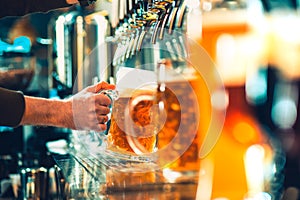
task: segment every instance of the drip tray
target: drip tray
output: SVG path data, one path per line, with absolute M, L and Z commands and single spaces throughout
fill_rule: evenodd
M 62 196 L 67 199 L 135 199 L 138 197 L 152 199 L 178 199 L 196 199 L 197 184 L 193 182 L 177 183 L 169 183 L 164 181 L 161 171 L 134 172 L 130 171 L 130 172 L 119 171 L 115 169 L 112 169 L 106 166 L 99 160 L 77 152 L 76 154 L 61 155 L 55 154 L 54 158 L 60 170 L 60 179 L 65 181 L 60 181 L 60 191 L 63 192 Z

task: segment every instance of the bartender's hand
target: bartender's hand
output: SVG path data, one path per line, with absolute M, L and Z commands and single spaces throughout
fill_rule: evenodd
M 67 0 L 65 1 L 69 4 L 76 4 L 80 2 L 77 0 Z
M 69 4 L 79 4 L 80 2 L 79 1 L 81 0 L 67 0 L 65 1 Z M 84 1 L 86 6 L 90 5 L 91 4 L 97 2 L 94 0 L 90 1 L 92 0 L 90 0 L 89 3 L 86 1 L 88 0 Z
M 105 82 L 101 82 L 95 85 L 91 86 L 84 89 L 70 98 L 62 100 L 60 99 L 49 99 L 37 97 L 25 96 L 25 109 L 20 125 L 54 126 L 59 127 L 63 127 L 72 129 L 77 130 L 93 130 L 99 132 L 104 131 L 106 128 L 105 122 L 108 120 L 107 114 L 111 111 L 108 107 L 111 103 L 110 98 L 102 94 L 99 94 L 100 91 L 106 89 L 115 89 L 115 86 Z
M 72 102 L 72 106 L 74 126 L 73 129 L 82 130 L 93 130 L 99 132 L 103 131 L 107 128 L 105 123 L 109 120 L 107 115 L 110 111 L 109 106 L 111 103 L 111 99 L 103 94 L 98 94 L 102 90 L 111 89 L 115 89 L 114 85 L 103 82 L 98 83 L 98 84 L 88 87 L 76 94 L 71 98 Z

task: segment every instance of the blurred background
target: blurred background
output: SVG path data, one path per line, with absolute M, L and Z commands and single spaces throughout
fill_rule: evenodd
M 279 162 L 282 177 L 278 177 L 278 183 L 282 183 L 284 189 L 292 188 L 297 193 L 300 188 L 300 115 L 300 105 L 299 101 L 300 93 L 300 0 L 255 0 L 251 1 L 235 0 L 201 0 L 199 14 L 195 8 L 187 23 L 189 36 L 205 49 L 210 57 L 214 61 L 226 88 L 229 92 L 229 99 L 231 103 L 227 105 L 227 115 L 224 130 L 230 132 L 237 118 L 241 119 L 244 115 L 251 115 L 257 125 L 264 128 L 268 139 L 276 138 L 275 146 L 270 146 L 275 149 L 280 145 Z M 93 48 L 114 34 L 122 20 L 118 21 L 114 20 L 116 13 L 103 12 L 103 8 L 108 7 L 111 2 L 103 0 L 90 8 L 83 9 L 76 5 L 66 9 L 60 9 L 45 13 L 37 13 L 19 17 L 8 17 L 0 19 L 0 42 L 13 43 L 15 39 L 21 36 L 27 36 L 31 42 L 30 53 L 11 52 L 0 55 L 0 82 L 0 86 L 16 90 L 21 90 L 27 95 L 49 98 L 65 98 L 72 94 L 74 87 L 80 90 L 86 83 L 79 85 L 75 85 L 79 66 L 83 63 L 85 55 L 89 54 Z M 49 167 L 55 163 L 46 148 L 46 142 L 62 139 L 68 141 L 72 130 L 52 127 L 43 127 L 24 126 L 15 128 L 0 127 L 0 179 L 17 172 L 20 167 L 44 166 Z M 115 67 L 110 61 L 113 56 L 114 47 L 105 46 L 105 58 L 101 58 L 104 66 L 110 66 L 104 70 L 98 68 L 96 74 L 102 74 L 100 80 L 107 80 L 114 73 Z M 28 76 L 14 75 L 8 80 L 9 74 L 1 74 L 7 71 L 7 62 L 16 62 L 35 71 Z M 239 130 L 246 135 L 243 139 L 234 135 L 234 139 L 244 144 L 250 140 L 247 135 L 250 129 L 243 127 Z M 234 157 L 235 149 L 229 149 L 227 153 L 223 147 L 217 147 L 216 153 L 224 151 L 220 156 Z M 88 38 L 82 46 L 76 42 Z M 80 26 L 84 27 L 85 35 L 80 31 Z M 84 22 L 80 22 L 80 16 L 85 16 Z M 221 136 L 220 143 L 228 141 Z M 226 168 L 219 172 L 226 173 Z M 12 80 L 17 77 L 16 84 Z M 94 13 L 98 14 L 96 18 Z

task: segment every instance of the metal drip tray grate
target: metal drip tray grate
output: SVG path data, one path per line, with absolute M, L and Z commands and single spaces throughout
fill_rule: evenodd
M 135 199 L 140 196 L 145 197 L 149 197 L 149 199 L 171 199 L 175 198 L 190 200 L 188 199 L 194 200 L 196 196 L 197 184 L 193 183 L 167 183 L 162 180 L 160 172 L 148 172 L 144 173 L 136 172 L 129 172 L 129 173 L 117 171 L 106 166 L 97 160 L 90 157 L 86 157 L 81 154 L 75 155 L 55 155 L 54 157 L 58 165 L 61 169 L 63 176 L 65 180 L 62 189 L 64 192 L 63 197 L 67 199 Z

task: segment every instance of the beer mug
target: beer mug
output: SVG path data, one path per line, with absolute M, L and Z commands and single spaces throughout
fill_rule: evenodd
M 106 95 L 112 99 L 111 115 L 107 132 L 107 139 L 108 149 L 126 153 L 130 152 L 135 154 L 148 153 L 154 153 L 157 149 L 157 134 L 164 119 L 164 113 L 160 113 L 160 111 L 155 103 L 157 90 L 157 82 L 151 78 L 155 78 L 151 71 L 132 69 L 134 68 L 122 68 L 119 73 L 124 73 L 115 90 L 104 90 L 99 92 Z M 148 79 L 148 81 L 137 84 L 130 81 L 132 76 L 136 76 L 137 73 L 143 73 Z M 136 139 L 140 143 L 135 143 Z M 134 145 L 138 144 L 138 148 Z
M 108 132 L 107 139 L 108 149 L 119 152 L 128 153 L 138 156 L 149 157 L 151 162 L 155 163 L 155 167 L 161 169 L 168 166 L 176 171 L 194 171 L 197 175 L 200 161 L 198 154 L 200 150 L 201 144 L 200 134 L 198 134 L 199 120 L 199 109 L 197 93 L 195 91 L 201 81 L 198 76 L 189 74 L 190 72 L 179 73 L 174 71 L 171 61 L 163 60 L 157 64 L 157 72 L 133 68 L 122 67 L 119 71 L 122 75 L 118 74 L 116 88 L 118 92 L 118 97 L 113 99 L 110 126 Z

